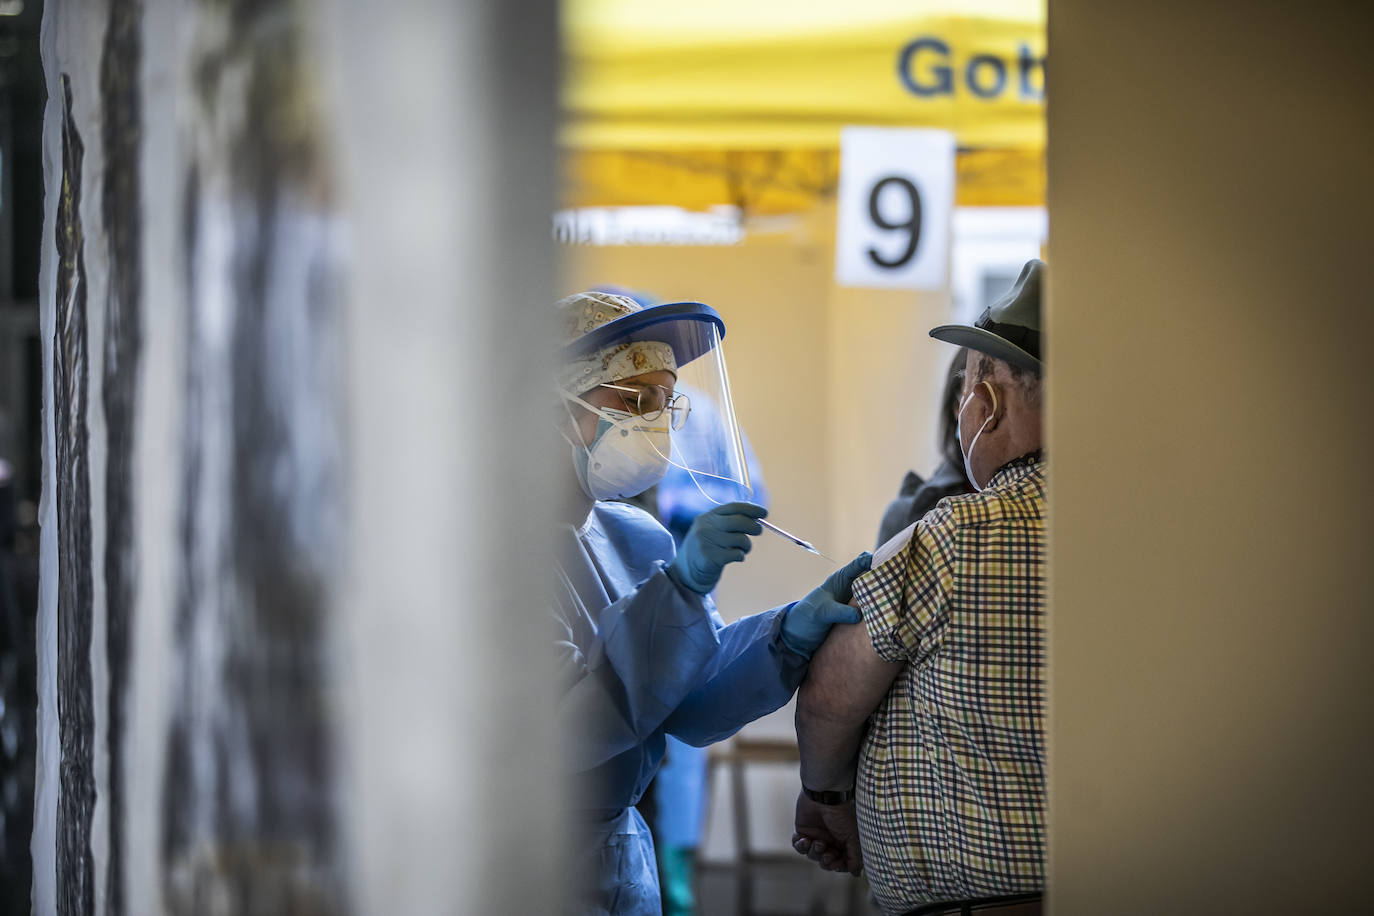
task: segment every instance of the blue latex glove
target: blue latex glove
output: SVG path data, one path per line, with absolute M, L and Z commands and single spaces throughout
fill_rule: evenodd
M 850 624 L 859 622 L 862 614 L 848 604 L 852 597 L 852 581 L 871 567 L 872 555 L 866 551 L 834 573 L 821 585 L 791 607 L 783 620 L 781 635 L 784 643 L 789 649 L 809 659 L 825 639 L 832 625 L 839 623 Z
M 667 570 L 679 584 L 700 594 L 708 594 L 715 588 L 726 564 L 741 561 L 753 546 L 749 536 L 760 534 L 763 530 L 757 519 L 767 516 L 767 510 L 760 506 L 745 502 L 731 502 L 714 508 L 696 517 Z

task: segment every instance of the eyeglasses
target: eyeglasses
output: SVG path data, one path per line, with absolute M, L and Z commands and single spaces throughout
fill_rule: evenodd
M 690 403 L 686 394 L 680 393 L 675 394 L 669 389 L 659 385 L 629 386 L 603 383 L 597 387 L 603 387 L 619 392 L 626 409 L 648 421 L 655 421 L 667 411 L 670 417 L 670 426 L 673 431 L 680 430 L 687 420 L 690 410 Z

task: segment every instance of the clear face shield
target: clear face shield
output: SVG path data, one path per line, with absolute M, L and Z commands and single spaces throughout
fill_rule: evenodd
M 674 393 L 678 401 L 687 401 L 685 411 L 679 412 L 681 426 L 672 432 L 668 477 L 686 475 L 695 489 L 715 503 L 752 498 L 753 492 L 733 405 L 725 359 L 718 330 L 713 324 L 699 324 L 705 350 L 701 356 L 679 367 Z
M 608 445 L 622 454 L 630 452 L 664 466 L 663 478 L 680 490 L 684 482 L 706 505 L 751 497 L 752 489 L 734 411 L 721 341 L 721 321 L 714 311 L 697 303 L 677 303 L 643 310 L 588 334 L 565 350 L 565 361 L 605 359 L 608 353 L 634 358 L 637 344 L 650 353 L 671 350 L 675 379 L 668 388 L 660 366 L 650 361 L 643 366 L 647 372 L 631 375 L 639 360 L 626 361 L 613 381 L 596 383 L 594 390 L 609 392 L 611 397 L 598 397 L 596 406 L 564 389 L 563 398 L 582 405 L 600 416 L 598 439 L 610 434 Z M 587 473 L 594 477 L 598 470 L 599 440 L 589 448 Z

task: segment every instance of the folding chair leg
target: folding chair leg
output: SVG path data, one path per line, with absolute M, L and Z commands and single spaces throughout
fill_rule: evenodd
M 736 913 L 740 916 L 750 916 L 753 910 L 753 870 L 751 861 L 749 827 L 748 804 L 745 782 L 744 764 L 737 760 L 731 763 L 731 779 L 734 808 L 734 821 L 738 869 Z

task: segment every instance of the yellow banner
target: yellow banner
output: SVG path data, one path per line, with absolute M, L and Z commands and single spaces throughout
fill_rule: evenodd
M 824 4 L 722 0 L 681 3 L 617 0 L 568 0 L 564 6 L 565 71 L 561 143 L 580 150 L 769 150 L 837 148 L 840 127 L 852 125 L 937 127 L 954 131 L 959 146 L 1040 149 L 1044 143 L 1044 0 L 969 0 L 930 13 L 931 4 L 874 0 Z

